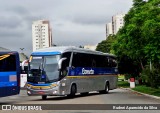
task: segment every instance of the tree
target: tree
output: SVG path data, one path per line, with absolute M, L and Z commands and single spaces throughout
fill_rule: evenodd
M 101 51 L 107 53 L 111 53 L 111 49 L 112 51 L 111 47 L 115 39 L 115 35 L 109 35 L 106 40 L 101 41 L 103 42 L 98 43 L 96 50 L 99 51 Z
M 139 74 L 145 67 L 145 66 L 149 65 L 150 61 L 152 64 L 153 65 L 160 65 L 160 14 L 160 9 L 158 6 L 159 3 L 160 5 L 160 1 L 158 0 L 150 0 L 147 2 L 142 1 L 144 0 L 133 0 L 133 6 L 128 13 L 129 14 L 126 14 L 124 18 L 125 24 L 123 28 L 119 30 L 120 31 L 116 34 L 116 38 L 112 46 L 112 48 L 114 51 L 114 52 L 118 57 L 120 62 L 123 61 L 124 57 L 126 57 L 132 61 L 129 62 L 133 62 L 137 68 L 138 70 L 140 66 L 142 68 L 139 70 Z

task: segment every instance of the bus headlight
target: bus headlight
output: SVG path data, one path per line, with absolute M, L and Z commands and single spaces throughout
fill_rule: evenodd
M 29 91 L 26 92 L 29 94 L 31 94 L 31 92 Z
M 57 90 L 55 90 L 54 92 L 53 90 L 53 94 L 57 94 Z

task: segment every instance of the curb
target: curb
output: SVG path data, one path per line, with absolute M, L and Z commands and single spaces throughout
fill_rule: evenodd
M 160 97 L 152 95 L 151 95 L 144 93 L 133 90 L 130 88 L 126 88 L 120 87 L 118 88 L 123 89 L 131 91 L 145 96 L 156 99 L 160 99 Z

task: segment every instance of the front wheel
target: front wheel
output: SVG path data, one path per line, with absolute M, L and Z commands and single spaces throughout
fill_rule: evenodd
M 72 85 L 71 87 L 70 94 L 67 96 L 71 98 L 75 96 L 76 92 L 76 85 Z

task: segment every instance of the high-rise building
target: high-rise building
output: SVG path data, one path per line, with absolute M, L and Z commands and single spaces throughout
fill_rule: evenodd
M 123 19 L 125 15 L 126 14 L 117 14 L 119 15 L 112 16 L 112 24 L 113 34 L 116 34 L 119 30 L 119 29 L 123 27 L 124 23 L 124 19 Z
M 112 25 L 111 21 L 110 23 L 107 23 L 106 26 L 106 37 L 107 37 L 111 34 L 113 34 Z
M 33 51 L 43 48 L 51 47 L 52 45 L 52 32 L 49 21 L 47 20 L 37 20 L 39 21 L 34 21 L 32 24 L 32 37 Z
M 119 30 L 119 29 L 123 27 L 124 23 L 124 18 L 125 14 L 120 14 L 112 16 L 112 22 L 111 23 L 107 23 L 106 26 L 106 37 L 107 37 L 111 34 L 115 34 L 116 36 L 116 34 Z

